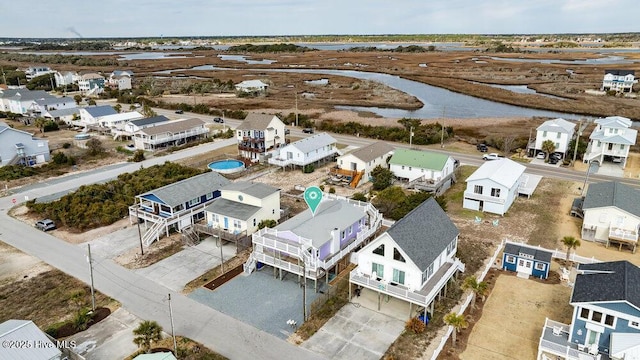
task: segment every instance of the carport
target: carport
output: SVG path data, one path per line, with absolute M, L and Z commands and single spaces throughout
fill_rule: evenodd
M 529 198 L 533 193 L 542 179 L 542 176 L 531 174 L 524 173 L 521 178 L 521 182 L 518 189 L 518 194 L 527 196 Z

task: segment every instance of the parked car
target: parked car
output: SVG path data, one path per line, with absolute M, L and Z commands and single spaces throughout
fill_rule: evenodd
M 38 221 L 35 223 L 35 227 L 43 231 L 45 231 L 52 230 L 56 228 L 55 223 L 50 219 L 46 219 Z
M 487 161 L 490 160 L 497 160 L 503 158 L 503 156 L 501 156 L 496 153 L 490 153 L 488 154 L 484 154 L 483 156 L 483 160 Z
M 557 160 L 561 160 L 562 158 L 562 154 L 558 153 L 552 153 L 550 156 L 550 158 L 553 158 Z
M 550 156 L 548 163 L 551 164 L 557 164 L 559 161 L 560 160 L 556 157 Z
M 540 159 L 544 160 L 546 158 L 546 154 L 544 152 L 540 152 L 536 155 L 536 159 Z
M 224 120 L 223 119 L 219 117 L 216 117 L 212 120 L 216 123 L 224 123 Z
M 285 135 L 289 135 L 290 133 L 290 129 L 285 129 L 284 131 Z
M 178 114 L 182 114 L 185 112 L 182 110 L 176 110 L 175 113 Z
M 304 133 L 313 134 L 314 132 L 313 128 L 305 128 L 301 131 Z
M 479 150 L 481 152 L 487 152 L 488 150 L 488 148 L 486 144 L 482 143 L 481 144 L 477 144 L 477 150 Z
M 612 160 L 613 163 L 622 163 L 622 158 L 620 157 L 613 157 Z

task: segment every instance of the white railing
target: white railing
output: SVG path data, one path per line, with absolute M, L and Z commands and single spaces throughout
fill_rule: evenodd
M 323 159 L 334 155 L 339 153 L 337 149 L 332 149 L 331 151 L 325 152 L 321 154 L 314 154 L 314 156 L 306 157 L 302 160 L 292 159 L 286 159 L 278 158 L 274 156 L 268 160 L 269 164 L 280 166 L 295 165 L 300 166 L 304 166 Z
M 201 135 L 210 133 L 208 129 L 199 129 L 193 130 L 183 131 L 169 136 L 165 136 L 159 137 L 156 135 L 141 137 L 135 137 L 143 143 L 150 144 L 154 145 L 172 141 L 186 139 L 184 138 Z
M 565 337 L 560 335 L 566 332 L 568 340 L 568 332 L 570 329 L 570 325 L 551 320 L 547 318 L 543 327 L 538 349 L 542 351 L 557 355 L 563 356 L 565 359 L 574 360 L 599 360 L 601 356 L 590 354 L 586 351 L 581 351 L 571 346 L 567 339 L 565 344 Z M 551 329 L 556 329 L 559 331 L 558 340 L 563 339 L 562 343 L 555 342 L 550 340 L 544 339 L 544 334 L 548 329 L 554 331 Z
M 464 197 L 467 198 L 475 200 L 481 200 L 493 203 L 503 204 L 505 203 L 505 199 L 489 196 L 474 193 L 465 191 L 464 193 Z
M 638 240 L 638 234 L 636 231 L 632 230 L 625 229 L 619 228 L 615 228 L 611 227 L 609 231 L 609 238 L 614 238 L 624 240 L 634 241 L 637 242 Z
M 161 222 L 156 222 L 146 231 L 142 237 L 142 241 L 145 246 L 148 246 L 155 241 L 159 240 L 159 237 L 160 233 L 165 225 Z
M 285 260 L 275 258 L 275 257 L 262 253 L 256 253 L 252 255 L 255 261 L 278 268 L 297 275 L 303 275 L 303 267 Z M 317 270 L 306 268 L 306 274 L 307 278 L 315 279 L 318 277 L 316 271 Z

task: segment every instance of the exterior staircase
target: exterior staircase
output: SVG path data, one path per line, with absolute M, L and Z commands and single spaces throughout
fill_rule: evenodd
M 351 182 L 350 185 L 351 188 L 356 188 L 358 184 L 362 178 L 364 174 L 364 171 L 362 171 L 356 173 Z
M 165 226 L 166 225 L 162 222 L 156 222 L 149 228 L 146 231 L 142 237 L 142 241 L 144 245 L 148 247 L 149 246 L 155 241 L 159 240 L 160 235 Z

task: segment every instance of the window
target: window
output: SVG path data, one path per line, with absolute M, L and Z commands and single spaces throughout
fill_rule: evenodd
M 474 188 L 474 193 L 477 194 L 482 194 L 483 192 L 483 187 L 480 185 L 475 185 Z
M 343 230 L 341 233 L 341 237 L 343 240 L 346 236 L 346 231 Z
M 492 188 L 491 191 L 491 196 L 494 197 L 500 197 L 500 189 L 498 188 Z
M 538 262 L 538 263 L 535 264 L 535 269 L 541 271 L 545 271 L 546 267 L 546 264 Z
M 515 264 L 516 262 L 515 256 L 509 255 L 507 255 L 505 261 L 506 262 L 511 264 Z
M 456 240 L 453 240 L 447 247 L 447 255 L 451 254 L 454 250 L 456 247 Z
M 376 274 L 376 278 L 379 279 L 383 278 L 384 274 L 384 265 L 375 263 L 372 263 L 372 274 L 374 273 Z
M 396 260 L 404 263 L 405 262 L 406 262 L 404 258 L 401 254 L 398 249 L 394 247 L 394 251 L 393 256 L 394 260 Z
M 591 317 L 591 319 L 592 321 L 600 323 L 602 320 L 602 318 L 603 314 L 601 312 L 593 311 Z
M 212 214 L 212 220 L 213 222 L 218 223 L 219 221 L 219 216 L 216 214 Z
M 275 209 L 272 209 L 272 214 L 275 214 Z
M 207 193 L 206 196 L 206 200 L 209 200 L 213 198 L 213 192 L 209 192 L 211 193 Z
M 401 165 L 401 169 L 404 170 L 405 168 L 404 164 L 402 167 Z
M 629 324 L 628 322 L 629 327 L 640 329 L 640 323 L 639 321 L 629 320 Z
M 409 171 L 412 171 L 412 167 L 409 167 Z
M 611 315 L 606 315 L 605 318 L 605 324 L 609 326 L 613 326 L 615 317 Z
M 580 318 L 585 319 L 589 319 L 589 310 L 585 308 L 582 308 L 580 314 Z
M 201 200 L 198 196 L 198 198 L 190 200 L 188 204 L 190 206 L 194 206 L 200 203 L 201 201 Z
M 624 150 L 625 149 L 625 145 L 624 144 L 620 144 L 620 150 Z
M 547 137 L 547 131 L 543 131 L 543 137 Z
M 238 131 L 238 136 L 242 136 L 242 131 Z
M 558 132 L 556 138 L 559 139 L 561 138 L 561 134 L 562 133 Z
M 234 228 L 241 228 L 241 221 L 239 220 L 233 220 L 233 224 Z
M 256 225 L 256 220 L 254 217 L 253 221 L 253 225 L 254 227 L 258 225 Z
M 405 281 L 405 273 L 406 272 L 395 269 L 393 269 L 393 277 L 392 281 L 395 283 L 401 284 L 404 285 Z
M 385 249 L 385 245 L 383 244 L 382 244 L 376 248 L 373 252 L 373 254 L 375 254 L 379 255 L 384 256 Z

